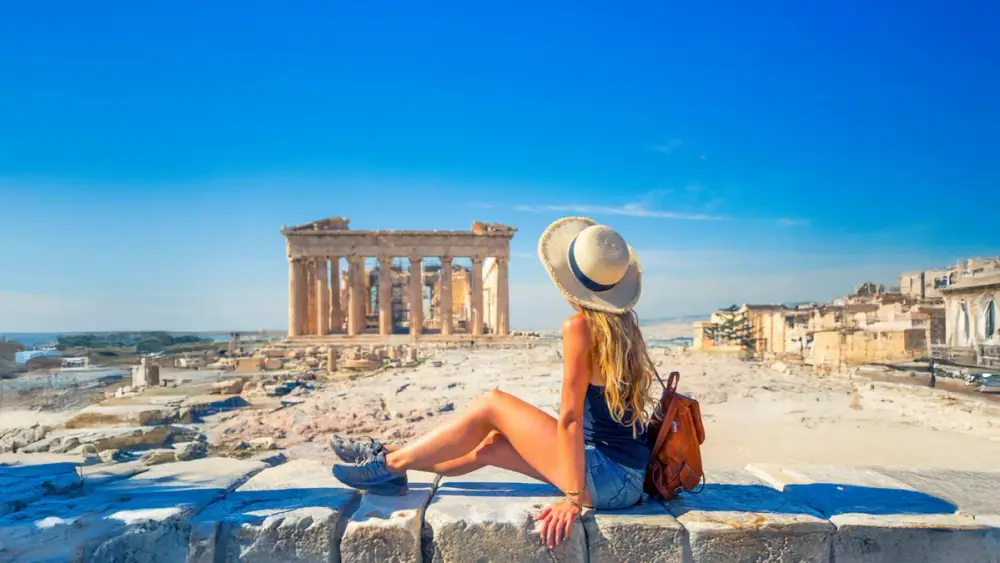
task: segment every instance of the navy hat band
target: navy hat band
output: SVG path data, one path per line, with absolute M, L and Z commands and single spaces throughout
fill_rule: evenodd
M 587 276 L 581 271 L 576 260 L 574 251 L 576 239 L 575 237 L 570 244 L 568 252 L 568 260 L 571 271 L 578 281 L 586 288 L 595 292 L 603 292 L 614 288 L 616 284 L 607 285 L 598 283 Z

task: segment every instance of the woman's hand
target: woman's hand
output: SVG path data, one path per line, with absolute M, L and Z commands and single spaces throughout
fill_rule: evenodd
M 569 536 L 574 523 L 581 513 L 581 509 L 567 499 L 561 499 L 543 510 L 538 517 L 542 524 L 540 534 L 542 539 L 550 549 L 557 547 L 565 539 Z

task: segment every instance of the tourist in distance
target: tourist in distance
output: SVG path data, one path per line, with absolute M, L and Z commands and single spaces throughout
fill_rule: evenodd
M 617 232 L 588 218 L 567 217 L 550 224 L 539 240 L 539 255 L 556 287 L 576 310 L 562 325 L 563 375 L 559 418 L 497 388 L 479 398 L 431 432 L 405 445 L 386 447 L 374 439 L 346 440 L 334 435 L 332 448 L 347 463 L 334 465 L 333 473 L 344 484 L 378 494 L 406 494 L 406 469 L 423 470 L 446 475 L 461 475 L 485 466 L 495 466 L 523 473 L 559 487 L 565 496 L 541 511 L 541 536 L 550 548 L 559 545 L 569 534 L 583 507 L 614 509 L 628 507 L 640 501 L 650 452 L 646 430 L 652 405 L 648 390 L 655 373 L 633 309 L 641 290 L 641 270 L 638 258 Z

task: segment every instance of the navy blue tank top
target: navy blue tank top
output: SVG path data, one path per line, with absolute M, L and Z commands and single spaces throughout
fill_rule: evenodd
M 634 437 L 632 427 L 621 424 L 612 417 L 605 398 L 603 386 L 589 384 L 587 389 L 584 408 L 583 429 L 585 443 L 590 444 L 613 461 L 629 468 L 644 469 L 649 461 L 650 453 L 646 432 L 644 428 Z

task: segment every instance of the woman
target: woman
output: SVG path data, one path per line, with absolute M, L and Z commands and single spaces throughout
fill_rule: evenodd
M 584 506 L 605 509 L 628 507 L 641 499 L 645 470 L 650 454 L 646 431 L 651 403 L 648 392 L 654 370 L 632 308 L 641 294 L 641 269 L 638 259 L 615 230 L 586 218 L 570 217 L 558 220 L 547 228 L 539 240 L 539 255 L 555 285 L 576 310 L 562 325 L 563 377 L 559 418 L 553 417 L 529 403 L 496 389 L 474 401 L 469 407 L 418 440 L 390 450 L 373 440 L 346 442 L 334 436 L 333 447 L 345 461 L 357 463 L 334 465 L 334 474 L 342 483 L 378 494 L 406 494 L 406 469 L 428 470 L 445 475 L 460 475 L 488 465 L 516 471 L 552 484 L 562 490 L 564 497 L 542 511 L 542 538 L 553 548 L 565 539 Z

